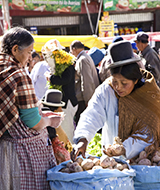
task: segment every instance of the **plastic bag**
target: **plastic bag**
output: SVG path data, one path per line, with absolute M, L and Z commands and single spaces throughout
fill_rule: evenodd
M 130 166 L 136 171 L 136 176 L 132 179 L 134 180 L 134 184 L 135 190 L 160 190 L 160 167 L 158 166 L 154 166 L 138 165 L 132 165 L 134 166 Z
M 70 160 L 65 162 L 64 162 L 57 166 L 47 171 L 47 179 L 49 182 L 51 190 L 85 190 L 83 189 L 90 190 L 114 190 L 134 190 L 133 176 L 135 176 L 135 171 L 132 169 L 124 171 L 120 171 L 116 169 L 111 170 L 109 169 L 101 169 L 91 170 L 75 173 L 71 173 L 71 174 L 59 172 L 59 170 L 65 167 L 66 165 Z

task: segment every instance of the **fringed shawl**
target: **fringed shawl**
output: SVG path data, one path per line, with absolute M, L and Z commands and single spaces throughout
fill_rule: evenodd
M 127 97 L 119 97 L 119 104 L 118 102 L 119 110 L 119 124 L 118 135 L 122 140 L 123 141 L 129 137 L 131 137 L 143 140 L 147 142 L 151 141 L 156 144 L 159 145 L 160 137 L 160 90 L 156 83 L 154 78 L 152 74 L 146 70 L 142 70 L 143 78 L 145 79 L 145 83 L 142 87 L 138 88 L 131 93 L 132 94 L 125 96 Z M 148 138 L 144 138 L 136 136 L 135 134 L 146 134 Z

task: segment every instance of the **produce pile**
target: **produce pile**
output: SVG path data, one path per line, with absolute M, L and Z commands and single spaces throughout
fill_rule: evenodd
M 130 160 L 130 164 L 133 165 L 141 165 L 156 166 L 160 166 L 160 146 L 157 150 L 153 144 L 149 146 L 148 146 L 142 151 L 140 152 L 138 156 Z
M 81 157 L 78 157 L 75 162 L 73 162 L 71 161 L 66 164 L 66 167 L 62 168 L 59 172 L 69 173 L 73 173 L 85 171 L 89 170 L 100 169 L 117 169 L 121 171 L 129 169 L 127 164 L 126 163 L 122 163 L 118 162 L 113 158 L 111 156 L 111 158 L 106 155 L 104 155 L 99 158 L 95 158 L 97 157 L 90 156 L 86 159 L 82 159 Z

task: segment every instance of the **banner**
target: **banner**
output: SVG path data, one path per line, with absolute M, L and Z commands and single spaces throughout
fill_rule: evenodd
M 48 1 L 44 0 L 9 0 L 9 8 L 15 10 L 26 10 L 41 11 L 45 11 L 62 12 L 66 13 L 73 12 L 81 12 L 81 0 L 46 0 Z
M 99 37 L 109 37 L 114 36 L 114 22 L 115 21 L 111 20 L 110 21 L 109 12 L 103 12 L 102 20 L 99 20 Z
M 117 11 L 123 11 L 127 10 L 126 11 L 130 10 L 143 9 L 155 8 L 160 7 L 160 0 L 149 0 L 151 1 L 143 0 L 103 0 L 103 10 L 106 11 L 114 10 Z

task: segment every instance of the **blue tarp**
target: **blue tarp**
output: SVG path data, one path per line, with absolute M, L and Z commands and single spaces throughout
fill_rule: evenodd
M 136 171 L 136 176 L 133 178 L 134 182 L 134 184 L 135 190 L 160 190 L 160 166 L 154 166 L 138 165 L 132 165 L 134 166 L 130 166 Z
M 94 190 L 134 190 L 134 187 L 133 178 L 135 175 L 135 171 L 132 169 L 124 171 L 120 171 L 116 169 L 111 169 L 113 170 L 107 169 L 101 169 L 91 170 L 75 173 L 67 174 L 69 173 L 62 173 L 58 171 L 63 168 L 64 168 L 69 161 L 66 161 L 55 167 L 47 171 L 47 180 L 48 180 L 50 184 L 51 190 Z

